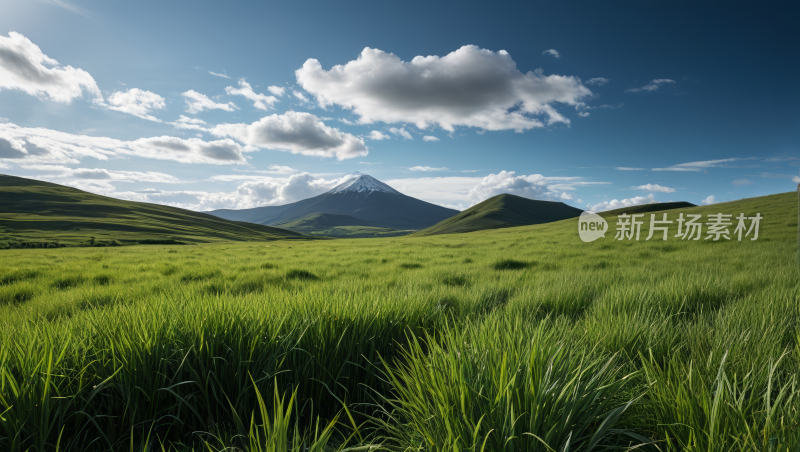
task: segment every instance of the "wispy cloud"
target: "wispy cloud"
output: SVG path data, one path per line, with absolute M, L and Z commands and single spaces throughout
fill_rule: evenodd
M 752 184 L 752 181 L 751 181 L 747 179 L 737 179 L 732 182 L 732 184 L 738 187 L 744 186 Z
M 637 190 L 666 193 L 674 193 L 676 190 L 673 188 L 663 186 L 656 184 L 647 184 L 643 185 L 631 187 L 632 189 Z
M 762 172 L 757 175 L 763 178 L 793 178 L 797 176 L 795 176 L 788 174 L 773 173 L 767 172 Z
M 196 118 L 191 118 L 184 115 L 180 115 L 179 119 L 174 122 L 168 122 L 167 124 L 173 125 L 175 128 L 182 129 L 194 130 L 205 131 L 207 132 L 209 130 L 205 127 L 206 122 L 200 119 Z
M 397 128 L 393 127 L 389 129 L 389 133 L 390 132 L 405 139 L 413 140 L 413 136 L 404 128 Z
M 553 49 L 549 49 L 542 52 L 542 55 L 550 55 L 558 59 L 562 57 L 561 56 L 559 52 L 557 50 Z
M 636 171 L 645 170 L 645 168 L 627 167 L 615 167 L 616 170 L 627 171 Z
M 72 12 L 83 16 L 87 18 L 92 18 L 92 13 L 85 9 L 76 5 L 68 0 L 43 0 L 44 2 L 52 5 L 57 6 Z
M 731 168 L 727 163 L 745 160 L 752 160 L 752 158 L 742 159 L 744 158 L 729 158 L 727 159 L 720 159 L 683 163 L 662 168 L 652 168 L 651 171 L 692 171 L 696 172 L 701 171 L 706 168 Z
M 414 171 L 431 172 L 442 171 L 446 171 L 450 170 L 446 167 L 442 167 L 438 168 L 426 166 L 417 166 L 409 168 L 409 170 Z
M 632 92 L 649 91 L 647 92 L 658 91 L 659 87 L 665 84 L 675 84 L 676 82 L 670 79 L 655 79 L 646 85 L 640 88 L 634 88 L 626 90 L 626 92 Z
M 209 74 L 219 77 L 227 79 L 230 79 L 230 76 L 229 76 L 223 72 L 222 74 L 213 72 L 214 71 L 208 71 Z
M 192 114 L 196 114 L 206 110 L 218 109 L 229 112 L 232 112 L 240 108 L 231 102 L 224 104 L 215 102 L 205 95 L 190 89 L 182 94 L 186 102 L 186 111 Z
M 253 102 L 254 107 L 261 110 L 267 110 L 272 107 L 273 104 L 280 101 L 274 96 L 270 96 L 263 94 L 255 93 L 251 85 L 243 78 L 238 81 L 240 88 L 236 88 L 229 86 L 225 88 L 227 95 L 240 95 Z
M 585 84 L 589 85 L 593 85 L 602 86 L 608 83 L 610 80 L 606 78 L 602 77 L 595 77 L 597 78 L 592 78 L 586 81 Z
M 292 90 L 292 94 L 298 99 L 304 102 L 309 102 L 309 99 L 302 93 L 296 90 Z

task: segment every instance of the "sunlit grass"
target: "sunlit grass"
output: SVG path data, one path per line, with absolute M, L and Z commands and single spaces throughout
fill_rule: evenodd
M 576 221 L 455 235 L 319 241 L 18 250 L 0 251 L 0 404 L 1 450 L 162 450 L 221 450 L 226 446 L 249 450 L 331 450 L 371 446 L 399 450 L 584 450 L 652 443 L 662 450 L 796 450 L 800 445 L 797 378 L 800 373 L 800 313 L 796 256 L 796 195 L 786 194 L 690 210 L 705 213 L 763 214 L 759 241 L 613 241 L 611 236 L 586 245 L 578 239 Z

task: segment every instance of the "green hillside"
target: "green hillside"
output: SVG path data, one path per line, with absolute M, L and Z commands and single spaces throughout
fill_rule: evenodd
M 693 207 L 697 205 L 687 202 L 667 202 L 665 203 L 655 203 L 621 208 L 602 212 L 598 212 L 598 214 L 604 217 L 609 216 L 614 216 L 622 214 L 630 214 L 628 215 L 656 212 L 677 209 L 681 209 Z
M 7 175 L 0 175 L 0 248 L 29 248 L 66 246 L 107 245 L 142 243 L 198 243 L 202 242 L 267 240 L 304 237 L 300 233 L 256 224 L 230 221 L 211 215 L 168 206 L 120 200 L 89 193 L 77 189 L 56 184 Z
M 433 226 L 415 233 L 414 236 L 422 236 L 471 232 L 481 230 L 547 223 L 579 216 L 582 211 L 560 202 L 533 200 L 509 194 L 501 194 L 488 199 L 464 211 Z
M 288 221 L 274 226 L 315 236 L 343 238 L 361 238 L 392 237 L 406 235 L 416 231 L 412 230 L 402 230 L 370 226 L 368 222 L 351 216 L 322 213 L 313 213 L 296 220 Z
M 308 230 L 318 230 L 327 229 L 332 227 L 345 226 L 370 226 L 369 222 L 347 215 L 340 215 L 325 213 L 313 213 L 295 220 L 285 222 L 275 225 L 276 227 L 298 231 L 303 229 Z

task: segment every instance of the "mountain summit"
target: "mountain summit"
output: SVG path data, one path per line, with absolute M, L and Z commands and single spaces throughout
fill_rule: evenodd
M 304 218 L 309 215 L 318 214 L 346 215 L 364 221 L 368 226 L 404 230 L 422 230 L 459 213 L 455 210 L 446 208 L 405 195 L 382 182 L 366 174 L 354 173 L 354 177 L 325 193 L 312 198 L 281 206 L 270 206 L 239 210 L 216 210 L 207 213 L 226 219 L 270 225 L 283 224 Z
M 353 173 L 356 177 L 348 181 L 337 186 L 327 193 L 339 193 L 356 192 L 360 193 L 379 192 L 402 195 L 402 194 L 386 184 L 368 175 L 357 172 Z

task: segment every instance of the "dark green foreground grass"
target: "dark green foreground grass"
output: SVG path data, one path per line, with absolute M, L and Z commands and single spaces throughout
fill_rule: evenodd
M 681 212 L 763 215 L 758 241 L 643 241 L 613 241 L 613 234 L 587 245 L 578 239 L 577 219 L 542 225 L 432 237 L 166 246 L 1 251 L 0 272 L 0 414 L 0 450 L 223 450 L 370 450 L 481 451 L 611 450 L 649 443 L 640 450 L 743 451 L 784 451 L 800 449 L 800 346 L 798 272 L 796 263 L 797 197 L 792 193 L 668 212 L 672 220 Z

